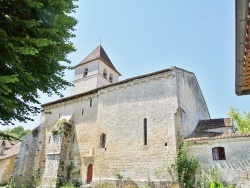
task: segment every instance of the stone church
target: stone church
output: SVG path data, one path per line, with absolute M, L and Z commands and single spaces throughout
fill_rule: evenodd
M 201 122 L 211 123 L 209 111 L 194 73 L 174 67 L 119 81 L 120 72 L 115 67 L 101 45 L 100 45 L 76 66 L 71 96 L 41 105 L 44 111 L 41 115 L 40 125 L 35 129 L 23 141 L 15 163 L 12 177 L 17 185 L 29 183 L 35 173 L 41 177 L 41 187 L 55 187 L 59 181 L 67 179 L 76 179 L 84 184 L 102 180 L 116 180 L 118 174 L 126 179 L 130 178 L 136 181 L 144 182 L 149 178 L 154 181 L 171 181 L 171 174 L 165 170 L 158 173 L 163 165 L 170 166 L 174 161 L 178 146 L 185 138 L 194 154 L 199 154 L 196 143 L 198 138 L 203 137 L 196 134 L 195 130 Z M 225 126 L 228 120 L 222 122 L 220 128 L 211 126 L 210 132 L 220 133 L 212 136 L 234 132 L 232 127 Z M 210 147 L 217 148 L 216 143 L 206 143 Z M 210 160 L 203 163 L 210 164 Z M 218 162 L 212 158 L 211 161 Z

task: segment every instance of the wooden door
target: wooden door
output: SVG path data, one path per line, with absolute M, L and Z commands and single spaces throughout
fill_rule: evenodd
M 87 183 L 91 183 L 92 181 L 93 167 L 93 165 L 91 164 L 88 165 L 87 176 Z

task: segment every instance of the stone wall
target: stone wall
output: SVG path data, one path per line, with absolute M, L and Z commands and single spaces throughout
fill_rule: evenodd
M 49 132 L 59 117 L 74 113 L 73 127 L 70 144 L 67 155 L 67 165 L 72 164 L 73 168 L 70 177 L 80 179 L 85 183 L 87 175 L 87 168 L 90 163 L 94 166 L 93 176 L 96 181 L 100 178 L 113 179 L 118 172 L 126 178 L 136 178 L 141 180 L 145 180 L 149 177 L 156 179 L 166 178 L 170 180 L 168 172 L 155 174 L 165 165 L 173 162 L 176 150 L 175 139 L 175 124 L 174 115 L 178 107 L 178 103 L 176 95 L 176 82 L 170 71 L 162 74 L 132 81 L 128 83 L 115 86 L 111 86 L 106 89 L 101 90 L 96 94 L 90 95 L 44 108 L 52 114 L 46 114 L 43 123 L 46 128 L 46 142 L 48 142 L 49 136 Z M 144 146 L 143 129 L 144 118 L 147 118 L 148 128 L 148 144 Z M 106 148 L 100 148 L 100 134 L 106 133 Z M 92 106 L 90 106 L 90 96 L 92 100 Z
M 12 173 L 13 168 L 15 159 L 15 156 L 11 156 L 10 158 L 7 158 L 0 161 L 0 184 L 5 184 L 9 182 L 9 179 Z
M 34 175 L 38 174 L 36 173 L 42 174 L 44 169 L 44 161 L 45 163 L 44 154 L 45 143 L 44 140 L 44 128 L 40 125 L 32 131 L 29 135 L 24 138 L 21 144 L 19 153 L 18 154 L 16 158 L 13 170 L 12 177 L 17 185 L 29 185 L 33 180 Z
M 68 180 L 67 167 L 66 159 L 67 159 L 69 143 L 71 138 L 71 125 L 66 118 L 64 120 L 64 115 L 57 123 L 53 128 L 51 132 L 51 136 L 49 136 L 49 140 L 47 145 L 46 154 L 46 161 L 45 166 L 44 173 L 42 176 L 42 187 L 49 187 L 47 188 L 55 187 L 61 181 L 65 181 L 65 176 Z M 69 120 L 71 117 L 73 116 L 69 116 Z M 66 123 L 61 123 L 64 122 Z
M 193 155 L 197 156 L 200 163 L 205 166 L 209 168 L 218 167 L 222 179 L 227 182 L 231 182 L 236 183 L 237 187 L 245 188 L 249 187 L 250 177 L 250 153 L 249 151 L 250 137 L 239 137 L 237 138 L 228 138 L 212 140 L 202 140 L 198 141 L 187 142 L 187 149 L 190 156 Z M 213 147 L 224 147 L 226 160 L 213 160 L 212 151 Z
M 195 127 L 199 118 L 207 117 L 206 107 L 200 91 L 191 91 L 199 87 L 193 74 L 187 74 L 183 71 L 179 69 L 172 69 L 122 82 L 99 90 L 95 93 L 60 102 L 44 107 L 45 112 L 50 112 L 50 114 L 43 113 L 41 117 L 41 125 L 38 129 L 38 137 L 36 139 L 30 135 L 23 141 L 20 154 L 15 165 L 14 177 L 19 177 L 20 173 L 24 171 L 24 176 L 29 178 L 37 169 L 42 177 L 45 173 L 46 154 L 49 150 L 49 143 L 52 128 L 61 117 L 66 116 L 72 116 L 72 130 L 65 151 L 64 166 L 69 166 L 72 168 L 68 171 L 64 170 L 61 176 L 73 178 L 85 183 L 87 178 L 88 166 L 93 164 L 93 180 L 96 181 L 103 179 L 113 180 L 117 178 L 117 174 L 122 175 L 125 179 L 130 178 L 140 181 L 145 181 L 149 178 L 152 180 L 160 180 L 171 181 L 171 177 L 167 170 L 162 168 L 173 163 L 176 153 L 178 133 L 188 125 Z M 101 148 L 101 135 L 105 134 L 106 138 L 105 147 Z M 144 132 L 145 120 L 147 123 L 147 143 L 145 146 L 145 130 Z M 188 111 L 188 105 L 194 104 L 192 110 Z M 186 112 L 186 116 L 181 115 L 180 109 Z M 184 133 L 188 133 L 189 129 L 185 129 Z M 184 93 L 187 92 L 187 97 Z
M 99 103 L 97 125 L 95 139 L 95 145 L 96 151 L 94 169 L 94 176 L 97 181 L 100 178 L 108 179 L 115 178 L 115 174 L 120 174 L 125 178 L 129 178 L 147 181 L 147 178 L 156 179 L 162 179 L 163 177 L 170 180 L 168 172 L 163 173 L 157 177 L 156 173 L 162 166 L 173 163 L 176 150 L 175 139 L 175 133 L 174 114 L 178 106 L 176 94 L 176 83 L 174 78 L 171 73 L 165 73 L 129 82 L 118 87 L 113 87 L 100 91 L 99 98 Z M 103 132 L 106 136 L 106 148 L 100 148 L 100 137 Z M 147 145 L 144 145 L 144 119 L 147 118 Z
M 5 172 L 5 167 L 7 164 L 7 159 L 3 160 L 1 160 L 0 163 L 0 184 L 4 184 L 5 183 L 2 179 L 2 177 Z
M 181 121 L 181 133 L 182 137 L 185 137 L 191 134 L 194 130 L 198 124 L 199 121 L 202 120 L 206 119 L 210 119 L 210 115 L 204 98 L 200 88 L 197 80 L 194 74 L 181 69 L 174 69 L 175 71 L 178 88 L 177 88 L 179 107 L 179 113 Z

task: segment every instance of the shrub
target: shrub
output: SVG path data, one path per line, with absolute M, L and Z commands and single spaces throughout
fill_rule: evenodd
M 81 183 L 76 180 L 71 180 L 69 181 L 64 183 L 60 188 L 76 188 L 81 186 Z
M 197 182 L 197 186 L 200 188 L 234 188 L 236 187 L 232 184 L 227 184 L 220 179 L 219 176 L 219 171 L 217 167 L 209 169 L 207 169 L 203 167 L 201 167 L 198 172 L 198 177 L 199 181 Z
M 188 158 L 186 148 L 184 143 L 182 143 L 178 151 L 176 159 L 174 164 L 172 164 L 172 168 L 177 176 L 177 180 L 181 187 L 186 188 L 190 188 L 194 187 L 195 183 L 195 175 L 199 165 L 197 157 L 193 156 L 190 159 Z

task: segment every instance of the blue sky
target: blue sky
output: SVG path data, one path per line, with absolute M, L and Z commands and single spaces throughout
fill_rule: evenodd
M 174 66 L 193 72 L 198 80 L 212 118 L 216 118 L 227 117 L 227 113 L 232 106 L 243 111 L 250 112 L 249 100 L 250 96 L 236 96 L 234 88 L 235 82 L 235 1 L 231 0 L 163 0 L 130 0 L 126 1 L 118 0 L 78 0 L 79 7 L 74 15 L 78 21 L 75 32 L 76 38 L 72 39 L 77 51 L 69 55 L 69 58 L 72 62 L 72 66 L 76 65 L 90 53 L 99 44 L 101 36 L 101 43 L 106 52 L 118 71 L 122 74 L 121 80 L 135 76 L 145 74 Z M 39 125 L 39 116 L 36 116 L 34 122 L 22 123 L 16 122 L 16 125 L 22 125 L 26 128 L 32 129 Z M 60 98 L 56 96 L 49 98 L 43 93 L 40 100 L 42 104 Z M 66 72 L 65 79 L 72 82 L 74 70 Z M 66 91 L 62 91 L 65 97 L 70 95 L 70 87 Z

